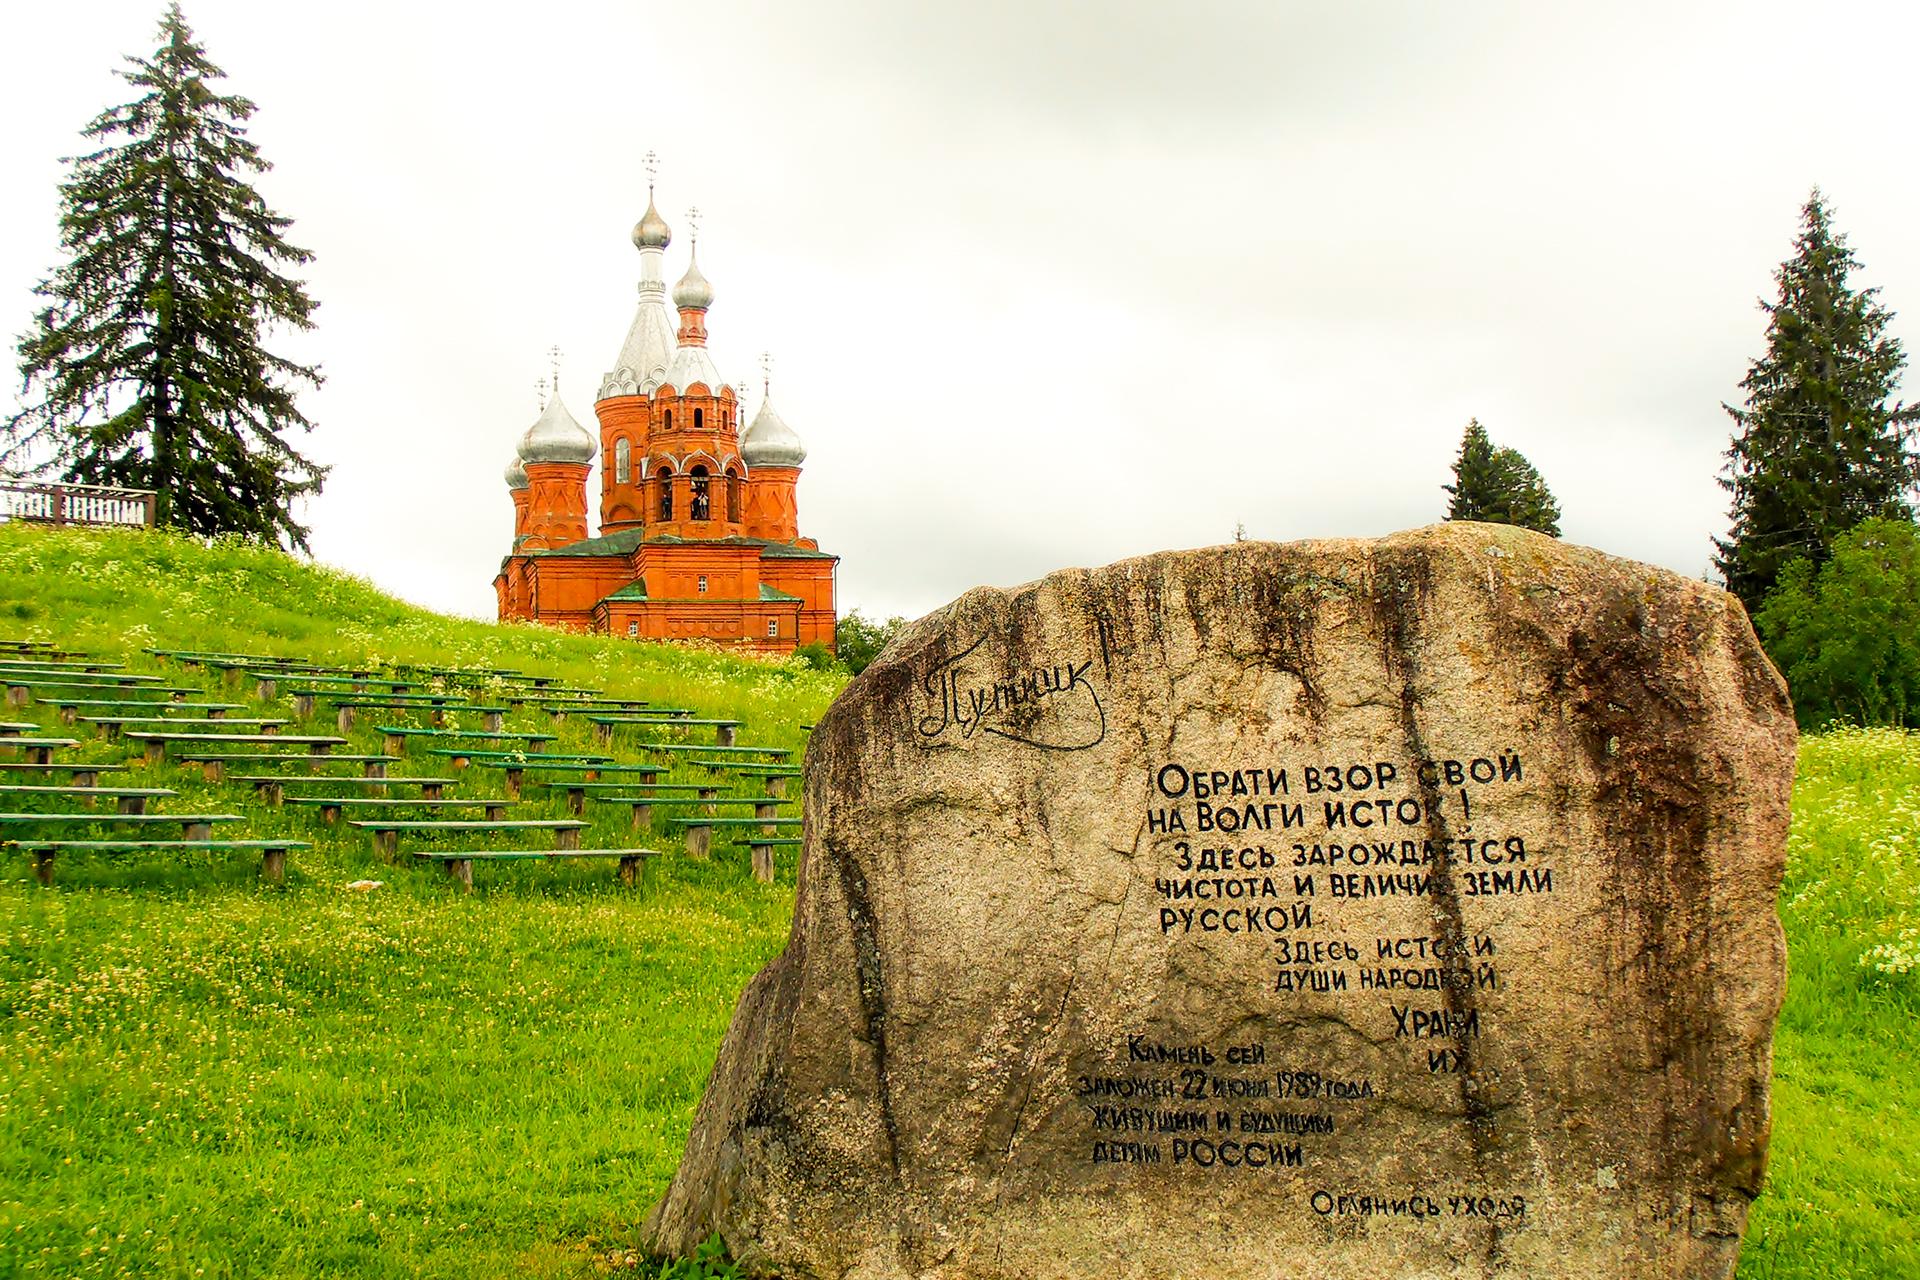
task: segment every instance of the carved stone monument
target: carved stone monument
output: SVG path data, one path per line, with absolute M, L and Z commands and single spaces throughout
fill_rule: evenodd
M 791 941 L 745 992 L 700 1106 L 677 1178 L 647 1223 L 655 1247 L 682 1252 L 716 1230 L 749 1267 L 786 1276 L 870 1280 L 1071 1277 L 1729 1278 L 1766 1156 L 1771 1035 L 1785 976 L 1776 909 L 1796 738 L 1786 694 L 1732 596 L 1677 575 L 1506 527 L 1461 522 L 1372 541 L 1242 544 L 1065 572 L 1012 591 L 978 589 L 909 628 L 822 718 L 805 763 L 807 830 Z

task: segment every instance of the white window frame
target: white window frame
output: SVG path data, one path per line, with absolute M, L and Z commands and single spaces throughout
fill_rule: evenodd
M 704 594 L 708 593 L 709 585 L 707 575 L 699 575 L 697 581 L 697 593 Z
M 630 638 L 638 636 L 638 624 L 637 620 L 630 619 L 627 624 L 627 634 Z
M 779 619 L 770 617 L 767 621 L 767 636 L 770 638 L 776 638 L 780 635 L 779 626 Z

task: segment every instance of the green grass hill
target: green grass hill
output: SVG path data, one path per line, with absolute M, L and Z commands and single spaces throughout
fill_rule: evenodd
M 718 838 L 711 859 L 690 859 L 669 830 L 633 831 L 623 806 L 588 804 L 583 847 L 645 844 L 663 851 L 628 888 L 605 860 L 481 864 L 467 895 L 437 869 L 378 852 L 366 833 L 173 760 L 148 765 L 136 744 L 66 722 L 39 697 L 0 716 L 80 743 L 58 757 L 126 767 L 100 783 L 173 790 L 154 811 L 241 815 L 216 837 L 299 839 L 282 885 L 262 881 L 256 853 L 61 854 L 46 888 L 25 853 L 0 848 L 0 1276 L 452 1277 L 657 1275 L 634 1251 L 638 1220 L 666 1185 L 738 991 L 786 938 L 795 858 L 783 849 L 771 885 L 754 880 L 741 846 Z M 1920 1277 L 1920 734 L 1846 729 L 1805 740 L 1782 908 L 1793 976 L 1776 1043 L 1775 1131 L 1768 1193 L 1755 1206 L 1740 1274 L 1748 1280 Z M 148 649 L 277 655 L 323 665 L 513 670 L 742 724 L 739 742 L 798 752 L 842 680 L 792 663 L 450 619 L 399 603 L 359 580 L 241 543 L 0 525 L 0 640 L 49 641 L 239 706 L 231 717 L 288 719 L 285 734 L 334 733 L 332 709 L 296 715 L 285 682 L 266 700 L 252 680 L 153 656 Z M 556 734 L 545 750 L 649 760 L 637 730 L 603 744 L 577 715 L 557 721 L 530 703 L 506 714 L 507 730 Z M 382 724 L 427 727 L 425 711 L 363 711 L 339 752 L 379 754 Z M 529 787 L 512 817 L 569 818 L 565 797 Z M 444 774 L 451 764 L 417 738 L 391 772 Z M 458 770 L 457 796 L 500 796 L 502 773 Z M 71 807 L 16 792 L 0 812 Z M 505 681 L 472 676 L 481 703 L 513 692 Z M 536 837 L 485 835 L 486 848 L 538 848 Z M 711 780 L 676 756 L 668 783 Z M 450 726 L 477 728 L 476 712 L 452 712 Z

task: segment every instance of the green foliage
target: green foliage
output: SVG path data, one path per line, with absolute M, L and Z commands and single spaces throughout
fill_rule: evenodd
M 1844 729 L 1802 741 L 1780 909 L 1789 951 L 1790 988 L 1777 1026 L 1774 1053 L 1774 1125 L 1766 1189 L 1754 1205 L 1738 1271 L 1743 1280 L 1901 1280 L 1920 1274 L 1920 1169 L 1912 1158 L 1920 1143 L 1920 976 L 1912 961 L 1920 942 L 1920 733 L 1883 729 Z
M 883 622 L 867 618 L 857 608 L 839 620 L 836 629 L 836 648 L 841 662 L 850 673 L 857 675 L 868 667 L 906 624 L 903 618 L 894 615 Z
M 1768 652 L 1787 679 L 1802 728 L 1814 728 L 1838 720 L 1856 724 L 1920 727 L 1920 531 L 1908 520 L 1873 519 L 1837 537 L 1827 561 L 1816 570 L 1811 560 L 1803 557 L 1787 565 L 1756 616 L 1756 625 Z
M 794 658 L 809 669 L 817 671 L 830 671 L 836 669 L 836 660 L 832 651 L 824 643 L 814 641 L 796 647 L 793 653 Z
M 723 1241 L 716 1234 L 697 1247 L 690 1258 L 666 1262 L 658 1272 L 658 1280 L 740 1280 L 742 1274 L 729 1258 Z
M 120 73 L 143 96 L 100 114 L 83 132 L 99 149 L 70 161 L 70 177 L 62 186 L 61 245 L 69 259 L 35 290 L 47 302 L 18 343 L 22 381 L 37 398 L 0 429 L 0 465 L 16 473 L 57 473 L 81 483 L 157 490 L 160 522 L 204 534 L 232 532 L 305 548 L 307 530 L 294 518 L 293 503 L 319 491 L 326 472 L 290 447 L 283 433 L 312 428 L 295 404 L 294 386 L 320 384 L 318 370 L 273 354 L 261 345 L 266 330 L 279 324 L 308 330 L 315 304 L 277 264 L 307 264 L 312 255 L 282 238 L 290 222 L 270 211 L 248 180 L 269 168 L 241 126 L 255 110 L 251 101 L 210 87 L 225 74 L 206 59 L 175 3 L 161 22 L 159 50 Z
M 1804 207 L 1794 255 L 1777 270 L 1778 300 L 1759 304 L 1768 316 L 1766 353 L 1754 361 L 1740 385 L 1746 394 L 1744 407 L 1724 406 L 1736 425 L 1721 483 L 1732 495 L 1732 524 L 1728 539 L 1716 539 L 1716 564 L 1730 589 L 1756 610 L 1788 564 L 1803 557 L 1821 565 L 1838 536 L 1870 517 L 1911 518 L 1908 497 L 1919 473 L 1910 447 L 1915 413 L 1893 399 L 1905 362 L 1902 344 L 1886 332 L 1893 316 L 1878 302 L 1878 289 L 1853 289 L 1849 276 L 1859 265 L 1844 236 L 1834 231 L 1823 195 L 1815 188 Z
M 1559 537 L 1560 509 L 1537 470 L 1519 453 L 1510 447 L 1494 446 L 1476 418 L 1468 423 L 1454 467 L 1454 483 L 1441 486 L 1451 497 L 1446 519 L 1506 523 Z

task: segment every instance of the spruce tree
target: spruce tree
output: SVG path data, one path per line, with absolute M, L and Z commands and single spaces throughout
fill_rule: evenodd
M 1740 385 L 1747 395 L 1743 407 L 1723 406 L 1737 424 L 1721 483 L 1732 495 L 1731 532 L 1716 541 L 1716 564 L 1730 589 L 1756 610 L 1789 562 L 1803 556 L 1819 566 L 1840 534 L 1873 517 L 1912 519 L 1908 498 L 1917 476 L 1910 445 L 1914 413 L 1893 399 L 1905 360 L 1900 342 L 1886 333 L 1892 315 L 1878 302 L 1877 289 L 1854 289 L 1848 279 L 1860 264 L 1834 228 L 1825 199 L 1816 187 L 1804 207 L 1794 255 L 1776 271 L 1778 300 L 1759 304 L 1768 316 L 1766 353 L 1754 361 Z
M 68 260 L 36 288 L 47 303 L 17 344 L 27 406 L 0 428 L 0 468 L 16 475 L 59 475 L 74 482 L 157 490 L 159 521 L 202 534 L 232 532 L 305 549 L 307 530 L 294 519 L 293 502 L 320 490 L 326 470 L 294 451 L 284 434 L 313 427 L 295 404 L 294 388 L 320 385 L 319 371 L 267 351 L 262 340 L 276 324 L 309 330 L 315 304 L 280 265 L 305 265 L 312 255 L 283 239 L 291 221 L 272 212 L 248 181 L 270 167 L 241 127 L 256 109 L 248 99 L 213 90 L 224 73 L 209 61 L 174 3 L 161 21 L 158 51 L 119 72 L 141 95 L 96 117 L 82 134 L 99 149 L 68 161 L 59 233 Z
M 1476 418 L 1468 423 L 1454 467 L 1454 483 L 1441 487 L 1452 496 L 1446 519 L 1508 523 L 1558 537 L 1560 509 L 1539 473 L 1523 455 L 1509 447 L 1494 445 Z

